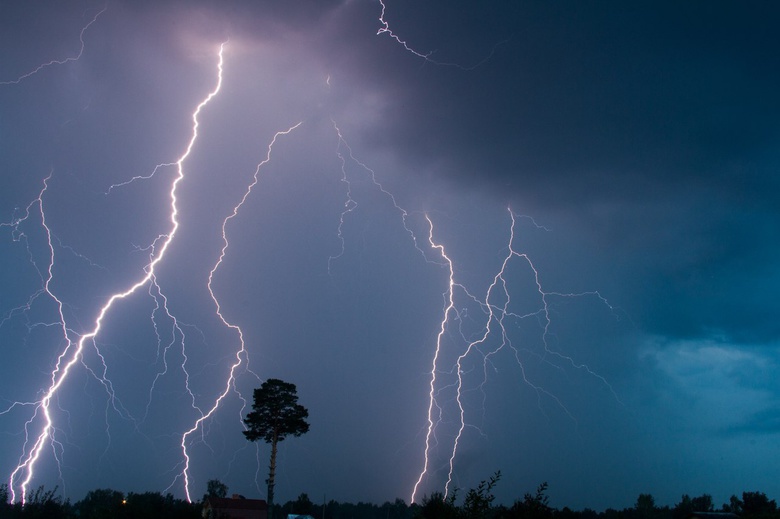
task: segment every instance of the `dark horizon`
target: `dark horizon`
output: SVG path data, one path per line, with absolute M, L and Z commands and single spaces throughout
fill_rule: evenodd
M 459 499 L 444 499 L 442 495 L 435 493 L 414 504 L 407 504 L 400 498 L 382 503 L 329 501 L 315 502 L 304 491 L 293 500 L 274 504 L 275 516 L 286 513 L 322 517 L 346 517 L 366 519 L 384 514 L 394 517 L 441 519 L 455 514 L 464 519 L 481 517 L 543 519 L 556 517 L 566 519 L 620 518 L 625 519 L 682 519 L 695 514 L 699 519 L 734 517 L 771 519 L 780 516 L 776 500 L 760 491 L 745 491 L 731 496 L 729 502 L 718 505 L 709 494 L 695 495 L 681 494 L 680 500 L 672 504 L 658 504 L 651 493 L 640 493 L 633 504 L 622 509 L 609 507 L 603 510 L 583 509 L 572 509 L 567 506 L 551 506 L 550 501 L 550 490 L 545 482 L 509 503 L 496 503 L 493 494 L 500 481 L 500 474 L 494 474 L 490 483 L 486 479 L 472 489 L 464 489 Z M 117 513 L 148 517 L 151 512 L 168 517 L 200 517 L 199 509 L 207 504 L 221 508 L 223 503 L 235 500 L 255 503 L 264 509 L 268 508 L 266 501 L 229 492 L 227 487 L 217 488 L 221 495 L 207 495 L 190 503 L 153 491 L 124 493 L 110 489 L 96 489 L 88 492 L 82 499 L 72 502 L 63 499 L 51 490 L 37 489 L 33 498 L 24 507 L 19 503 L 12 505 L 8 503 L 8 487 L 4 483 L 0 488 L 0 513 L 15 513 L 14 517 L 25 517 L 25 513 L 36 514 L 42 507 L 51 517 L 90 517 L 95 513 Z M 223 484 L 218 480 L 214 480 L 219 485 Z

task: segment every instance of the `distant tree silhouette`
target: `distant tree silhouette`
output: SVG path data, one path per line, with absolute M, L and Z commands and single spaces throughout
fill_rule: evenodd
M 758 518 L 768 517 L 777 515 L 777 505 L 775 500 L 769 500 L 767 496 L 762 492 L 743 492 L 741 501 L 742 513 L 743 517 Z
M 498 471 L 486 481 L 481 481 L 477 487 L 469 490 L 466 494 L 460 516 L 466 519 L 482 519 L 488 517 L 494 500 L 494 496 L 492 490 L 500 479 L 501 475 L 500 471 Z
M 502 474 L 498 471 L 487 480 L 483 480 L 474 488 L 467 491 L 462 506 L 455 505 L 457 498 L 457 489 L 447 498 L 440 492 L 433 492 L 430 497 L 424 497 L 421 505 L 414 516 L 421 519 L 487 519 L 492 517 L 499 511 L 492 506 L 494 499 L 492 492 Z M 402 500 L 396 500 L 396 506 L 405 506 Z
M 126 503 L 123 493 L 115 490 L 107 489 L 97 489 L 88 492 L 85 498 L 75 504 L 76 510 L 80 518 L 87 519 L 110 519 L 125 516 L 123 507 Z
M 713 512 L 714 508 L 713 499 L 711 495 L 707 494 L 702 494 L 702 495 L 691 499 L 694 511 L 699 512 Z
M 282 513 L 307 514 L 324 519 L 639 519 L 649 513 L 652 519 L 686 519 L 691 512 L 713 512 L 715 508 L 709 493 L 694 498 L 685 493 L 674 507 L 656 505 L 652 494 L 640 494 L 634 505 L 620 510 L 609 508 L 600 513 L 587 508 L 577 511 L 564 506 L 561 510 L 549 506 L 546 483 L 540 484 L 535 493 L 527 493 L 510 508 L 493 504 L 493 490 L 500 477 L 498 472 L 466 493 L 461 505 L 456 504 L 458 491 L 445 498 L 440 491 L 424 498 L 421 504 L 413 503 L 407 506 L 401 499 L 379 505 L 368 502 L 342 503 L 332 500 L 325 505 L 312 503 L 307 494 L 302 492 L 296 499 L 274 508 L 277 515 Z M 8 483 L 0 483 L 0 519 L 137 519 L 156 518 L 177 519 L 204 519 L 202 507 L 160 492 L 124 493 L 109 489 L 98 489 L 89 492 L 85 498 L 73 505 L 54 491 L 47 491 L 42 487 L 26 492 L 24 507 L 20 502 L 9 503 L 10 491 Z M 740 514 L 741 519 L 780 519 L 780 511 L 775 501 L 762 492 L 754 491 L 732 496 L 718 511 Z M 217 479 L 209 481 L 208 488 L 212 495 L 227 495 L 227 487 Z
M 71 517 L 79 519 L 134 519 L 138 518 L 195 519 L 201 519 L 201 506 L 176 498 L 170 493 L 164 495 L 159 492 L 129 493 L 125 496 L 122 492 L 110 489 L 97 489 L 87 493 L 84 499 L 78 502 L 72 507 L 74 513 L 60 517 Z M 45 515 L 47 519 L 61 516 Z M 25 518 L 33 516 L 24 515 Z
M 379 511 L 383 519 L 397 519 L 412 518 L 412 513 L 410 507 L 407 506 L 403 499 L 396 498 L 392 503 L 388 501 L 381 506 Z
M 445 499 L 443 493 L 439 492 L 434 492 L 428 497 L 423 497 L 422 506 L 420 507 L 418 519 L 458 519 L 459 515 L 459 511 L 455 504 L 456 492 Z
M 299 515 L 312 515 L 314 505 L 306 493 L 301 493 L 294 502 L 291 503 L 291 507 L 292 513 Z
M 640 494 L 637 498 L 636 502 L 635 507 L 638 517 L 646 519 L 654 516 L 656 511 L 655 501 L 654 497 L 650 494 Z
M 309 431 L 308 412 L 306 408 L 298 403 L 296 385 L 277 379 L 268 379 L 258 388 L 254 390 L 254 401 L 252 407 L 253 411 L 248 414 L 244 421 L 248 429 L 243 433 L 250 442 L 262 439 L 271 445 L 267 500 L 269 508 L 270 519 L 273 515 L 274 482 L 276 465 L 277 447 L 278 442 L 283 441 L 288 435 L 299 436 Z
M 735 495 L 731 495 L 729 504 L 724 504 L 722 509 L 724 512 L 728 512 L 733 513 L 738 515 L 742 514 L 742 501 Z
M 218 479 L 212 479 L 207 482 L 207 490 L 203 497 L 203 501 L 210 497 L 224 498 L 227 497 L 228 491 L 227 485 L 222 482 Z
M 12 507 L 9 502 L 10 497 L 10 493 L 7 483 L 2 483 L 4 484 L 0 484 L 0 517 L 10 517 L 10 511 Z
M 547 482 L 543 482 L 537 488 L 535 494 L 525 493 L 523 500 L 515 502 L 506 515 L 510 518 L 515 519 L 549 519 L 553 517 L 554 510 L 549 506 L 549 498 L 546 494 L 548 486 Z
M 689 514 L 695 512 L 713 512 L 714 508 L 712 496 L 708 494 L 704 494 L 698 497 L 692 498 L 687 494 L 683 494 L 679 503 L 676 504 L 672 510 L 672 515 L 674 519 L 683 519 Z
M 124 515 L 118 517 L 137 518 L 155 518 L 178 519 L 200 519 L 201 515 L 199 505 L 189 503 L 183 500 L 174 498 L 172 494 L 168 493 L 164 495 L 158 492 L 131 493 L 127 495 L 122 508 Z
M 4 484 L 0 488 L 0 518 L 5 519 L 66 519 L 72 516 L 70 503 L 57 494 L 57 487 L 52 490 L 47 490 L 41 485 L 35 490 L 27 493 L 24 506 L 19 501 L 14 504 L 7 503 L 10 496 L 8 486 Z

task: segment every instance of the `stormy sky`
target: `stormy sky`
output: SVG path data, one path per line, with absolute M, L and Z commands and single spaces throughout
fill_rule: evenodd
M 365 0 L 243 2 L 5 2 L 0 8 L 0 471 L 11 488 L 57 487 L 74 501 L 94 488 L 164 491 L 198 500 L 213 477 L 248 497 L 264 497 L 269 446 L 245 441 L 240 420 L 252 390 L 269 377 L 293 382 L 310 414 L 311 432 L 281 443 L 276 500 L 307 493 L 313 500 L 382 501 L 439 491 L 470 488 L 500 469 L 497 500 L 508 504 L 547 480 L 553 506 L 604 508 L 631 506 L 639 493 L 652 493 L 660 504 L 675 504 L 682 494 L 712 494 L 717 505 L 744 491 L 759 490 L 777 498 L 780 419 L 778 276 L 780 127 L 780 8 L 769 2 L 425 2 Z M 97 319 L 113 295 L 124 291 L 153 275 Z

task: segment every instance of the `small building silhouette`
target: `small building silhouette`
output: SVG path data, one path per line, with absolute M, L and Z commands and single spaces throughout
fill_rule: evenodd
M 266 500 L 254 499 L 247 499 L 240 495 L 235 494 L 230 498 L 207 497 L 203 504 L 202 515 L 204 519 L 267 519 L 268 515 L 268 506 Z

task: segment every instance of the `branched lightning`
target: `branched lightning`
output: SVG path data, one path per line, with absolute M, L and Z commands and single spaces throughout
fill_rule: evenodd
M 157 382 L 168 373 L 168 354 L 172 347 L 178 343 L 181 347 L 181 354 L 183 359 L 181 367 L 185 378 L 185 389 L 190 398 L 192 408 L 200 412 L 195 400 L 195 396 L 189 386 L 189 373 L 186 368 L 187 357 L 185 348 L 186 336 L 181 324 L 168 308 L 168 299 L 158 283 L 156 275 L 153 275 L 150 280 L 148 294 L 155 304 L 150 319 L 153 326 L 157 342 L 157 355 L 156 362 L 162 361 L 162 370 L 156 373 L 149 390 L 149 395 L 145 411 L 139 423 L 144 423 L 148 416 Z M 163 312 L 172 324 L 170 338 L 164 346 L 158 323 L 157 313 Z M 179 338 L 177 342 L 177 334 Z
M 381 25 L 376 34 L 379 35 L 386 34 L 398 43 L 408 52 L 430 64 L 439 66 L 452 67 L 467 71 L 473 70 L 481 66 L 493 58 L 498 47 L 507 43 L 508 39 L 503 40 L 496 43 L 488 54 L 475 64 L 470 66 L 464 66 L 460 64 L 452 62 L 444 62 L 436 60 L 431 57 L 435 51 L 431 51 L 424 53 L 418 51 L 391 30 L 389 23 L 385 20 L 386 6 L 383 0 L 379 0 L 381 7 L 380 15 L 378 19 Z
M 462 398 L 465 390 L 464 375 L 464 360 L 475 354 L 481 356 L 483 367 L 483 379 L 479 386 L 481 391 L 488 380 L 488 368 L 492 357 L 505 348 L 511 348 L 520 370 L 520 375 L 523 382 L 536 392 L 538 400 L 544 395 L 556 403 L 566 415 L 576 422 L 574 417 L 559 398 L 528 378 L 517 347 L 511 341 L 506 318 L 520 320 L 530 317 L 535 317 L 541 320 L 541 338 L 544 355 L 549 355 L 564 361 L 596 378 L 608 388 L 619 403 L 618 396 L 605 378 L 592 370 L 585 364 L 577 363 L 570 357 L 549 347 L 548 339 L 551 320 L 548 299 L 552 297 L 572 297 L 595 296 L 612 311 L 606 299 L 597 292 L 570 293 L 546 292 L 543 288 L 538 271 L 528 254 L 517 251 L 514 246 L 516 215 L 508 208 L 511 223 L 506 254 L 497 272 L 489 285 L 483 298 L 477 298 L 456 280 L 452 259 L 447 255 L 443 245 L 435 242 L 433 221 L 426 215 L 429 228 L 429 243 L 432 248 L 438 250 L 448 270 L 448 282 L 444 297 L 445 303 L 437 337 L 430 374 L 427 417 L 423 467 L 413 487 L 411 501 L 415 502 L 419 488 L 430 467 L 430 452 L 436 428 L 442 419 L 442 408 L 437 399 L 442 387 L 437 386 L 439 373 L 450 372 L 450 368 L 440 365 L 444 337 L 456 320 L 459 328 L 462 315 L 455 305 L 456 291 L 462 292 L 467 299 L 478 304 L 485 314 L 482 330 L 473 340 L 469 340 L 461 330 L 459 334 L 465 345 L 451 369 L 456 375 L 454 399 L 457 407 L 458 428 L 453 439 L 448 460 L 447 480 L 444 489 L 444 497 L 448 496 L 453 480 L 458 449 L 465 429 L 469 424 L 465 407 Z M 511 311 L 512 295 L 511 288 L 505 276 L 513 258 L 519 260 L 529 268 L 539 296 L 540 307 L 533 312 L 521 315 Z M 498 346 L 488 347 L 488 340 L 496 342 Z
M 618 401 L 617 396 L 605 378 L 592 370 L 585 364 L 575 362 L 571 357 L 551 348 L 548 341 L 552 321 L 550 316 L 549 299 L 556 297 L 578 297 L 593 296 L 612 310 L 606 299 L 597 292 L 571 293 L 550 292 L 544 291 L 537 269 L 528 254 L 518 251 L 515 246 L 516 215 L 507 207 L 510 224 L 505 256 L 482 297 L 476 296 L 463 284 L 457 280 L 457 270 L 444 245 L 436 241 L 433 220 L 425 214 L 428 230 L 428 245 L 439 259 L 430 260 L 408 224 L 409 212 L 399 205 L 395 196 L 381 185 L 373 169 L 357 159 L 335 122 L 333 126 L 338 138 L 337 155 L 341 164 L 341 182 L 345 184 L 346 197 L 338 225 L 337 235 L 341 245 L 339 253 L 329 258 L 328 267 L 344 254 L 345 244 L 343 229 L 346 220 L 358 207 L 347 170 L 347 163 L 355 163 L 367 173 L 374 186 L 388 198 L 400 215 L 402 224 L 425 261 L 441 266 L 447 274 L 446 288 L 443 294 L 442 318 L 439 324 L 429 373 L 428 398 L 422 469 L 413 487 L 411 499 L 415 503 L 419 489 L 430 470 L 433 445 L 438 444 L 437 429 L 445 418 L 445 409 L 438 401 L 443 391 L 454 391 L 457 417 L 457 430 L 449 448 L 447 478 L 444 488 L 445 498 L 451 490 L 459 446 L 466 428 L 471 426 L 462 397 L 466 390 L 464 364 L 467 358 L 476 355 L 482 359 L 483 378 L 478 388 L 482 391 L 488 380 L 492 358 L 505 348 L 512 350 L 519 369 L 521 380 L 537 394 L 538 406 L 542 408 L 542 397 L 548 398 L 576 423 L 576 419 L 559 398 L 528 377 L 519 350 L 510 339 L 509 320 L 519 321 L 532 317 L 540 322 L 543 357 L 556 358 L 595 377 L 609 389 Z M 514 262 L 530 270 L 539 300 L 539 306 L 536 310 L 522 315 L 512 310 L 512 288 L 505 274 Z M 462 328 L 466 313 L 466 308 L 458 309 L 461 304 L 475 304 L 485 314 L 481 331 L 471 338 Z M 445 338 L 451 335 L 458 336 L 464 345 L 452 366 L 442 365 L 442 355 L 445 349 Z M 442 381 L 440 374 L 454 375 L 454 382 Z M 532 221 L 538 229 L 548 230 Z
M 395 196 L 378 181 L 375 171 L 355 157 L 352 150 L 335 121 L 331 119 L 335 131 L 338 138 L 336 152 L 341 164 L 341 182 L 345 185 L 346 197 L 343 210 L 340 216 L 337 234 L 340 244 L 340 252 L 334 256 L 330 256 L 328 260 L 328 271 L 330 272 L 331 263 L 343 255 L 345 250 L 345 243 L 343 229 L 346 218 L 359 206 L 352 195 L 352 189 L 351 182 L 347 173 L 347 158 L 368 173 L 371 183 L 384 195 L 389 199 L 395 209 L 400 215 L 403 227 L 409 236 L 418 252 L 428 261 L 424 251 L 419 247 L 416 236 L 409 226 L 408 222 L 409 212 L 398 204 Z M 346 154 L 342 151 L 342 147 L 346 149 Z
M 619 398 L 607 380 L 583 363 L 577 363 L 573 358 L 550 348 L 548 340 L 551 321 L 548 299 L 555 297 L 563 298 L 593 296 L 610 309 L 615 310 L 599 292 L 570 293 L 546 292 L 542 287 L 538 271 L 528 254 L 517 252 L 514 247 L 516 215 L 508 208 L 511 223 L 506 256 L 488 288 L 484 297 L 480 299 L 471 294 L 462 283 L 457 282 L 453 262 L 447 254 L 443 244 L 435 242 L 433 221 L 426 215 L 429 231 L 428 241 L 431 248 L 437 250 L 448 273 L 447 288 L 444 293 L 444 307 L 434 350 L 430 375 L 423 467 L 413 487 L 411 501 L 415 502 L 419 488 L 430 467 L 430 457 L 437 426 L 442 420 L 443 408 L 439 405 L 437 398 L 441 390 L 449 386 L 439 387 L 437 374 L 455 372 L 456 378 L 454 386 L 459 425 L 449 454 L 447 479 L 444 489 L 444 498 L 448 495 L 453 479 L 456 456 L 463 433 L 467 426 L 466 413 L 462 398 L 464 389 L 464 374 L 463 365 L 466 358 L 476 353 L 483 358 L 483 379 L 479 387 L 483 392 L 492 358 L 502 349 L 510 347 L 519 367 L 522 381 L 536 392 L 540 408 L 543 395 L 555 402 L 572 420 L 577 421 L 559 398 L 528 378 L 518 348 L 512 343 L 507 328 L 507 319 L 522 320 L 533 316 L 541 321 L 542 360 L 552 364 L 546 357 L 553 357 L 568 364 L 575 369 L 584 371 L 604 384 L 620 404 Z M 540 307 L 532 313 L 521 315 L 510 311 L 511 293 L 505 274 L 512 259 L 521 260 L 531 271 L 540 300 Z M 384 0 L 379 0 L 381 7 L 379 18 L 380 26 L 377 35 L 386 34 L 413 55 L 435 65 L 452 66 L 465 70 L 475 69 L 492 58 L 497 48 L 509 40 L 498 42 L 488 55 L 474 66 L 464 67 L 458 64 L 442 62 L 432 59 L 433 52 L 421 53 L 392 31 L 385 17 L 386 7 Z M 461 329 L 463 316 L 456 305 L 456 292 L 463 293 L 464 297 L 479 306 L 486 316 L 482 330 L 473 341 L 466 337 Z M 440 366 L 444 338 L 455 323 L 465 346 L 451 368 Z M 486 344 L 497 335 L 497 346 L 491 348 Z M 350 197 L 348 206 L 343 215 L 352 211 L 354 203 Z M 539 226 L 531 220 L 537 228 L 547 229 Z
M 199 117 L 202 110 L 218 93 L 222 85 L 223 45 L 219 49 L 218 76 L 217 85 L 197 106 L 192 115 L 192 134 L 184 152 L 175 163 L 176 175 L 169 190 L 170 206 L 170 228 L 168 232 L 157 237 L 150 248 L 150 261 L 144 268 L 144 275 L 123 291 L 114 293 L 99 310 L 92 329 L 86 333 L 78 335 L 67 326 L 62 303 L 53 290 L 55 258 L 51 229 L 47 223 L 43 203 L 43 197 L 47 189 L 50 176 L 45 179 L 43 188 L 34 202 L 28 207 L 26 215 L 30 214 L 31 207 L 37 204 L 43 228 L 47 237 L 49 260 L 42 291 L 55 302 L 58 309 L 59 325 L 66 345 L 58 357 L 55 368 L 51 373 L 51 382 L 40 400 L 32 402 L 17 402 L 10 406 L 31 405 L 34 409 L 32 416 L 25 424 L 26 440 L 17 466 L 12 472 L 8 483 L 12 501 L 16 501 L 18 492 L 20 501 L 24 503 L 28 485 L 34 476 L 36 464 L 47 445 L 54 449 L 57 441 L 54 435 L 54 424 L 50 408 L 53 400 L 65 383 L 71 370 L 77 362 L 83 362 L 84 349 L 90 344 L 96 350 L 104 368 L 101 375 L 88 368 L 106 387 L 112 396 L 114 391 L 105 375 L 105 361 L 97 348 L 95 340 L 102 328 L 104 320 L 117 302 L 127 298 L 142 287 L 153 282 L 157 265 L 162 261 L 179 228 L 176 188 L 185 177 L 183 164 L 190 154 L 198 137 Z M 30 438 L 30 430 L 38 417 L 42 417 L 43 424 L 39 431 Z M 111 401 L 115 409 L 120 410 L 113 396 Z M 18 219 L 14 222 L 17 228 L 22 221 Z
M 42 201 L 51 178 L 51 173 L 43 180 L 43 186 L 36 199 L 27 206 L 24 215 L 7 224 L 13 229 L 15 240 L 26 239 L 25 235 L 19 230 L 19 226 L 27 220 L 36 206 L 45 233 L 49 256 L 45 274 L 33 263 L 43 280 L 43 287 L 27 302 L 30 306 L 37 297 L 46 294 L 55 302 L 59 318 L 56 325 L 61 329 L 67 345 L 57 359 L 56 366 L 51 375 L 51 386 L 41 401 L 15 402 L 1 414 L 7 413 L 17 406 L 33 406 L 32 416 L 25 422 L 25 444 L 17 467 L 11 474 L 9 484 L 12 502 L 16 500 L 16 489 L 13 484 L 20 478 L 21 499 L 24 503 L 26 488 L 32 478 L 34 463 L 46 445 L 45 438 L 51 438 L 52 449 L 56 457 L 54 446 L 57 441 L 54 437 L 53 423 L 49 410 L 49 405 L 56 389 L 63 381 L 68 369 L 77 359 L 74 354 L 71 361 L 65 358 L 73 348 L 70 331 L 67 327 L 63 311 L 64 304 L 51 290 L 55 257 L 51 231 L 46 222 L 46 215 Z M 44 421 L 43 429 L 27 452 L 30 441 L 30 429 L 41 414 Z M 66 366 L 62 365 L 65 360 Z
M 51 61 L 39 65 L 34 69 L 26 73 L 25 73 L 13 80 L 0 81 L 0 85 L 5 85 L 18 84 L 24 80 L 36 74 L 42 70 L 51 66 L 58 65 L 63 65 L 70 62 L 77 61 L 81 58 L 85 48 L 84 34 L 97 20 L 107 9 L 106 5 L 82 28 L 79 35 L 80 47 L 78 53 L 74 56 L 69 57 L 57 60 L 49 60 Z
M 403 46 L 405 50 L 429 62 L 436 63 L 435 61 L 430 58 L 433 51 L 424 54 L 417 51 L 393 32 L 390 28 L 389 24 L 385 19 L 386 6 L 383 0 L 380 0 L 381 10 L 379 20 L 382 26 L 380 28 L 377 32 L 377 35 L 387 34 L 398 43 Z
M 414 504 L 418 488 L 429 469 L 431 442 L 437 424 L 441 419 L 442 410 L 436 401 L 437 383 L 437 374 L 439 363 L 439 359 L 442 349 L 442 340 L 447 331 L 447 323 L 453 313 L 457 313 L 454 301 L 454 292 L 456 285 L 454 277 L 454 270 L 452 261 L 447 255 L 443 245 L 435 243 L 433 236 L 434 225 L 430 217 L 426 214 L 426 220 L 429 226 L 429 233 L 428 240 L 431 248 L 438 250 L 441 256 L 446 263 L 448 270 L 448 278 L 447 289 L 444 294 L 445 303 L 442 320 L 438 331 L 430 373 L 427 416 L 427 429 L 425 438 L 424 459 L 423 467 L 419 476 L 413 487 L 411 500 Z M 434 419 L 435 412 L 438 416 Z
M 202 428 L 204 422 L 214 415 L 221 403 L 231 391 L 235 392 L 242 401 L 243 405 L 239 414 L 239 419 L 243 418 L 243 412 L 247 403 L 245 399 L 235 386 L 236 372 L 243 365 L 245 370 L 249 371 L 248 364 L 249 360 L 242 329 L 238 325 L 231 322 L 223 315 L 221 305 L 214 291 L 213 284 L 214 275 L 222 264 L 229 246 L 227 227 L 229 222 L 238 216 L 239 212 L 259 180 L 260 169 L 271 160 L 271 152 L 276 141 L 280 136 L 287 135 L 303 124 L 300 122 L 286 130 L 277 132 L 268 145 L 266 157 L 257 165 L 251 181 L 240 200 L 233 209 L 230 215 L 223 220 L 221 228 L 222 247 L 218 259 L 209 273 L 207 287 L 211 298 L 215 306 L 217 316 L 224 326 L 235 332 L 238 340 L 239 346 L 235 354 L 235 360 L 231 366 L 223 390 L 218 396 L 209 410 L 201 413 L 200 417 L 195 421 L 191 428 L 184 432 L 180 442 L 184 459 L 184 465 L 180 474 L 175 477 L 183 479 L 186 499 L 191 502 L 189 486 L 189 478 L 190 457 L 187 451 L 189 437 Z

